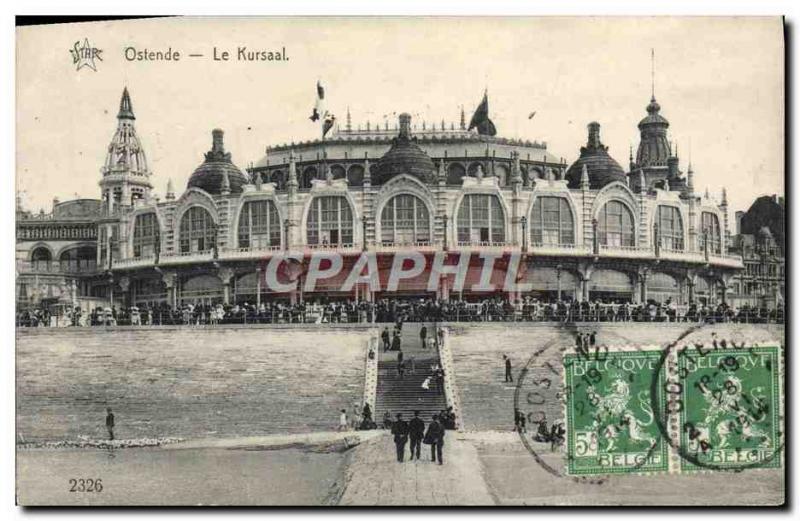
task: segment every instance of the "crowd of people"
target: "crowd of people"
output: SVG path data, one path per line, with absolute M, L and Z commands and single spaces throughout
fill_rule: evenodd
M 712 306 L 701 303 L 680 306 L 669 298 L 664 303 L 651 300 L 644 304 L 624 301 L 596 300 L 577 301 L 540 299 L 528 296 L 513 303 L 499 297 L 487 298 L 474 302 L 428 298 L 383 298 L 374 302 L 345 299 L 316 300 L 292 304 L 285 301 L 262 302 L 257 305 L 245 302 L 233 304 L 198 304 L 186 303 L 173 308 L 164 302 L 154 305 L 98 307 L 87 313 L 78 308 L 64 310 L 55 314 L 47 309 L 37 308 L 17 311 L 18 327 L 59 326 L 170 325 L 262 324 L 279 323 L 392 323 L 401 320 L 412 322 L 507 322 L 530 321 L 579 322 L 709 322 L 783 323 L 784 307 L 780 304 L 774 309 L 744 305 L 739 308 L 720 303 Z

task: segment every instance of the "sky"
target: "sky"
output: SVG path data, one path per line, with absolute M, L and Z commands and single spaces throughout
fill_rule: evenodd
M 317 79 L 325 85 L 329 109 L 342 121 L 349 106 L 354 124 L 383 123 L 384 115 L 410 112 L 416 122 L 457 122 L 462 104 L 469 117 L 488 88 L 490 115 L 502 137 L 545 141 L 550 152 L 572 163 L 586 140 L 586 126 L 591 120 L 601 123 L 601 139 L 618 162 L 627 169 L 629 148 L 639 145 L 637 122 L 644 117 L 651 91 L 651 48 L 655 54 L 655 95 L 670 126 L 670 137 L 678 148 L 683 172 L 691 157 L 697 190 L 709 189 L 716 198 L 726 186 L 731 211 L 745 210 L 759 194 L 784 194 L 784 58 L 782 21 L 778 18 L 590 18 L 538 17 L 474 18 L 178 18 L 23 27 L 17 29 L 17 187 L 28 210 L 51 209 L 52 199 L 99 198 L 100 169 L 115 128 L 122 87 L 130 89 L 138 134 L 150 165 L 155 193 L 163 197 L 170 178 L 179 194 L 211 145 L 211 129 L 225 129 L 225 146 L 241 169 L 261 159 L 267 146 L 317 138 L 319 129 L 309 121 Z M 288 62 L 238 62 L 235 55 L 239 45 L 251 50 L 280 51 L 285 46 Z M 68 50 L 85 39 L 101 52 L 94 69 L 76 67 Z M 126 61 L 125 48 L 181 52 L 181 61 Z M 231 52 L 230 61 L 213 61 L 214 49 Z

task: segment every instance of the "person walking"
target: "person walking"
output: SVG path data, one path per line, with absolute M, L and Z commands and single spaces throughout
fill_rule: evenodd
M 411 355 L 408 360 L 408 364 L 409 374 L 414 375 L 415 373 L 415 359 L 413 355 Z
M 512 365 L 510 359 L 507 355 L 503 354 L 503 358 L 505 362 L 505 381 L 506 383 L 511 382 L 513 382 L 512 369 Z
M 431 461 L 435 463 L 438 458 L 438 462 L 441 466 L 443 463 L 443 449 L 445 433 L 445 429 L 439 422 L 439 415 L 434 415 L 424 439 L 424 443 L 431 445 Z
M 106 428 L 109 436 L 109 440 L 115 440 L 114 436 L 115 418 L 111 408 L 107 408 L 106 424 Z
M 401 351 L 401 339 L 399 331 L 395 331 L 394 337 L 393 337 L 392 341 L 391 350 L 394 351 Z
M 424 350 L 426 346 L 427 329 L 425 325 L 423 325 L 420 329 L 420 335 L 421 345 Z
M 393 424 L 391 430 L 396 448 L 397 461 L 402 463 L 404 459 L 405 446 L 408 440 L 409 430 L 408 423 L 402 419 L 402 413 L 397 413 L 396 420 Z
M 413 460 L 416 454 L 416 459 L 420 460 L 421 445 L 425 432 L 425 422 L 419 417 L 420 411 L 416 410 L 414 413 L 414 417 L 409 423 L 410 451 L 410 460 Z
M 389 351 L 390 347 L 390 335 L 388 327 L 389 326 L 385 327 L 381 335 L 381 339 L 382 337 L 384 351 Z
M 341 431 L 346 431 L 348 427 L 347 416 L 346 410 L 341 408 L 340 413 L 339 423 L 338 430 Z

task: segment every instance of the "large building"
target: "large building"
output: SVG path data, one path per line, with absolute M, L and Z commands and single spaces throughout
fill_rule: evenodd
M 737 307 L 746 306 L 771 310 L 783 305 L 785 301 L 785 256 L 786 248 L 785 225 L 785 198 L 774 195 L 759 197 L 746 212 L 736 212 L 736 232 L 732 242 L 732 250 L 742 256 L 744 267 L 733 279 L 731 290 L 732 303 Z
M 589 122 L 587 140 L 571 165 L 549 152 L 545 143 L 506 139 L 466 129 L 463 113 L 459 124 L 416 125 L 403 113 L 395 126 L 353 128 L 349 121 L 322 140 L 267 147 L 266 155 L 245 172 L 237 166 L 224 144 L 223 130 L 212 130 L 210 147 L 183 191 L 176 193 L 171 182 L 163 199 L 152 193 L 153 174 L 135 130 L 135 115 L 127 88 L 123 93 L 114 133 L 101 172 L 99 201 L 83 200 L 55 204 L 52 214 L 33 215 L 17 208 L 18 305 L 108 303 L 117 305 L 201 302 L 250 302 L 338 297 L 377 298 L 384 294 L 361 284 L 344 293 L 336 277 L 321 282 L 310 296 L 300 283 L 296 289 L 275 294 L 263 283 L 265 262 L 288 251 L 301 253 L 294 266 L 283 266 L 302 278 L 312 252 L 336 251 L 350 267 L 365 252 L 377 254 L 382 270 L 397 251 L 412 249 L 429 257 L 440 251 L 453 255 L 523 254 L 519 279 L 530 285 L 530 294 L 544 298 L 690 302 L 725 303 L 733 276 L 743 268 L 741 255 L 731 253 L 726 194 L 718 201 L 695 193 L 692 166 L 684 173 L 668 139 L 668 123 L 654 97 L 638 125 L 641 137 L 636 155 L 623 169 L 602 142 L 600 124 Z M 467 287 L 453 295 L 451 281 L 444 277 L 433 288 L 410 281 L 397 292 L 406 295 L 472 299 L 486 296 Z

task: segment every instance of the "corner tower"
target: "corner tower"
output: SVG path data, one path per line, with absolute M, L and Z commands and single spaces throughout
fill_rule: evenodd
M 135 118 L 129 93 L 126 86 L 122 94 L 119 111 L 117 115 L 117 128 L 108 147 L 106 158 L 101 170 L 102 178 L 99 182 L 104 208 L 107 212 L 112 212 L 116 206 L 131 206 L 135 200 L 145 198 L 149 195 L 152 185 L 150 181 L 151 175 L 143 149 L 136 133 L 134 124 Z

